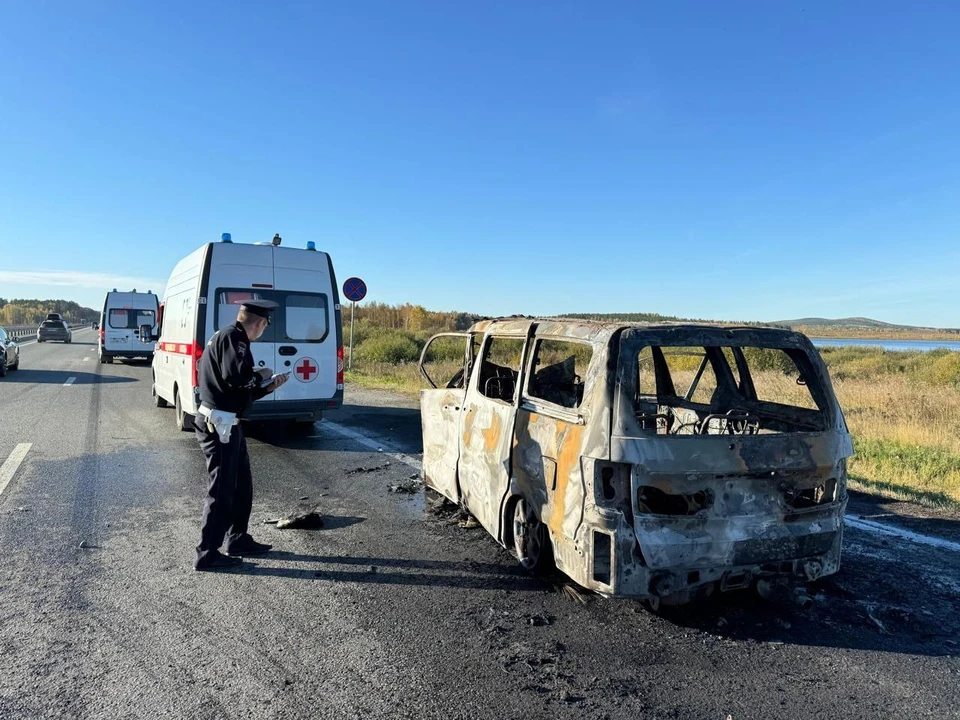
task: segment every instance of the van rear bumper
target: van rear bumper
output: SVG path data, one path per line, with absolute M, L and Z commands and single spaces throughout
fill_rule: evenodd
M 100 348 L 99 353 L 102 357 L 114 359 L 143 359 L 152 360 L 155 352 L 151 349 L 145 349 L 141 351 L 108 351 Z
M 304 400 L 255 402 L 243 416 L 244 420 L 294 420 L 302 422 L 316 421 L 322 419 L 324 410 L 335 410 L 342 406 L 343 397 L 342 392 L 338 392 L 334 397 L 320 400 Z

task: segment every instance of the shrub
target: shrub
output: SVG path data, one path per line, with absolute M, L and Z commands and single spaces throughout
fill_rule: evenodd
M 419 357 L 420 347 L 413 339 L 403 332 L 395 331 L 371 336 L 364 340 L 356 349 L 356 356 L 359 360 L 368 362 L 398 364 L 416 361 Z

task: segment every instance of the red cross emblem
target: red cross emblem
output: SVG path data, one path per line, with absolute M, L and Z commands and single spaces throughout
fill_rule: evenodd
M 319 373 L 319 368 L 315 361 L 311 358 L 303 358 L 295 365 L 295 376 L 302 382 L 309 382 Z

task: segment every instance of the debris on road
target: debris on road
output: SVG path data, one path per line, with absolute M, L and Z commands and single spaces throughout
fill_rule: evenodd
M 474 516 L 467 514 L 464 518 L 458 521 L 458 527 L 467 529 L 471 529 L 478 528 L 481 526 L 478 520 Z
M 879 619 L 876 616 L 869 605 L 863 604 L 868 618 L 876 625 L 881 635 L 892 635 L 883 622 Z
M 538 627 L 551 625 L 554 619 L 551 615 L 544 613 L 536 613 L 538 614 L 531 615 L 527 617 L 527 623 L 532 626 Z
M 564 584 L 559 587 L 559 592 L 567 598 L 576 602 L 582 605 L 586 605 L 587 601 L 585 596 L 579 589 L 572 585 L 568 584 Z
M 99 549 L 99 546 L 94 545 L 84 540 L 79 543 L 78 549 Z
M 450 501 L 442 495 L 429 502 L 427 509 L 431 514 L 439 516 L 449 514 L 456 511 L 458 506 L 454 503 Z
M 316 529 L 324 526 L 322 515 L 318 506 L 311 509 L 302 508 L 299 512 L 294 513 L 283 519 L 277 521 L 276 525 L 278 529 Z
M 351 470 L 347 470 L 344 474 L 348 476 L 356 474 L 363 474 L 381 471 L 390 467 L 391 463 L 387 462 L 385 464 L 367 467 L 363 466 L 358 467 Z
M 413 476 L 413 478 L 407 480 L 407 481 L 390 485 L 388 489 L 392 493 L 397 493 L 414 494 L 419 492 L 424 487 L 418 476 Z

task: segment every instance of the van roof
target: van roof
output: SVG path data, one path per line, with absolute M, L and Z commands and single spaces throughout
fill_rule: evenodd
M 547 334 L 566 336 L 573 338 L 590 339 L 613 335 L 617 331 L 631 329 L 651 331 L 651 335 L 662 337 L 666 340 L 698 335 L 719 339 L 725 337 L 742 340 L 751 337 L 768 342 L 780 341 L 791 344 L 810 341 L 803 334 L 787 328 L 761 325 L 748 325 L 702 322 L 693 323 L 673 322 L 642 322 L 595 320 L 577 318 L 512 316 L 479 321 L 470 327 L 469 332 L 485 333 L 494 330 L 509 334 L 519 334 L 532 322 L 543 328 Z

